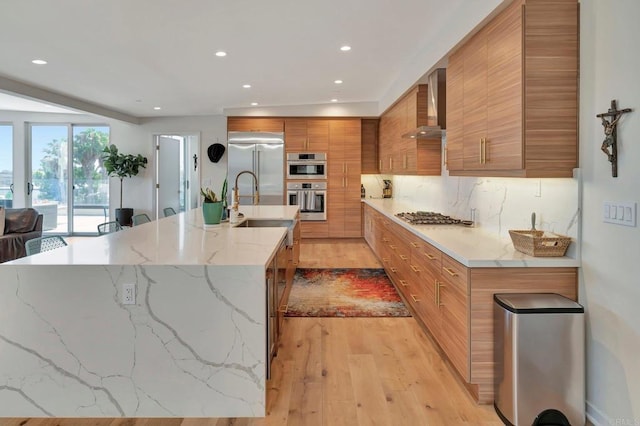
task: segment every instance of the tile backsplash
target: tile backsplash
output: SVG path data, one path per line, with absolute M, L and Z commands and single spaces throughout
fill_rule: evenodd
M 445 171 L 443 176 L 398 176 L 362 175 L 362 182 L 365 187 L 367 197 L 382 198 L 382 179 L 391 179 L 393 183 L 393 198 L 399 201 L 405 202 L 415 210 L 435 211 L 462 219 L 470 219 L 471 209 L 475 209 L 475 224 L 488 232 L 498 234 L 502 237 L 509 238 L 508 229 L 531 229 L 531 212 L 536 212 L 536 228 L 561 234 L 577 239 L 578 235 L 579 207 L 579 191 L 578 178 L 521 178 L 494 178 L 452 177 Z

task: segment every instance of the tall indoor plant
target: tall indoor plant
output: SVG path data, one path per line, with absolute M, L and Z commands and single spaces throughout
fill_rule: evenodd
M 147 158 L 139 154 L 137 155 L 119 153 L 118 148 L 113 144 L 104 148 L 102 157 L 104 166 L 107 172 L 109 177 L 118 177 L 120 180 L 120 208 L 115 211 L 116 215 L 116 219 L 120 225 L 131 225 L 131 219 L 133 215 L 133 208 L 123 208 L 123 178 L 135 176 L 139 173 L 140 168 L 146 168 Z

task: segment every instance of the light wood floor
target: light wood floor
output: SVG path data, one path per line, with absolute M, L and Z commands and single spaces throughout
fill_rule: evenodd
M 83 425 L 107 426 L 294 426 L 387 425 L 391 426 L 456 425 L 502 425 L 491 406 L 477 406 L 441 357 L 431 341 L 412 318 L 287 318 L 278 354 L 273 364 L 273 378 L 268 382 L 267 417 L 256 419 L 0 419 L 0 426 L 59 426 Z M 304 240 L 301 246 L 301 267 L 381 267 L 363 240 L 353 240 Z

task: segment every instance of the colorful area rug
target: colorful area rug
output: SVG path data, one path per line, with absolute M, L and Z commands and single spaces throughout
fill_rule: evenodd
M 383 269 L 299 269 L 296 272 L 288 302 L 287 317 L 406 317 L 411 315 L 403 303 Z

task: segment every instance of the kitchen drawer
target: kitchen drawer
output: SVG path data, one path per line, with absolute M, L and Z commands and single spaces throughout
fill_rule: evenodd
M 423 267 L 428 268 L 436 274 L 439 274 L 442 266 L 442 253 L 437 249 L 431 245 L 425 242 L 412 242 L 411 257 L 412 264 L 419 265 Z
M 461 290 L 465 295 L 468 294 L 468 269 L 463 265 L 444 254 L 442 254 L 442 271 L 441 275 L 444 280 Z

